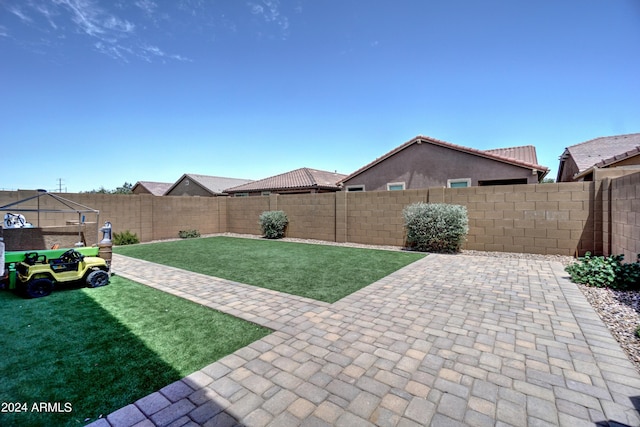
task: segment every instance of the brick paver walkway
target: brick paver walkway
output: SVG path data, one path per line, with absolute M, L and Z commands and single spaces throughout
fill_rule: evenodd
M 567 280 L 561 264 L 554 262 L 458 255 L 431 255 L 331 305 L 115 255 L 115 273 L 273 329 L 274 333 L 94 423 L 92 427 L 121 426 L 333 426 L 555 426 L 640 425 L 640 415 L 634 404 L 640 403 L 640 376 L 579 290 Z

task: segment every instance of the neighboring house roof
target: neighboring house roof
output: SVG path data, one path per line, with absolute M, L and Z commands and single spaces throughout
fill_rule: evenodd
M 520 160 L 526 163 L 537 164 L 538 161 L 535 147 L 531 145 L 525 145 L 527 146 L 522 146 L 503 148 L 484 150 L 485 152 L 495 154 L 504 157 Z
M 161 196 L 174 184 L 170 183 L 159 182 L 143 181 L 138 181 L 132 189 L 132 193 L 136 191 L 136 188 L 141 187 L 145 189 L 149 193 L 156 196 Z
M 332 190 L 336 191 L 340 189 L 338 184 L 346 175 L 340 174 L 333 172 L 311 169 L 305 167 L 281 174 L 266 178 L 242 185 L 225 189 L 229 193 L 265 191 L 279 191 L 303 189 L 319 189 Z
M 606 137 L 600 137 L 582 143 L 567 147 L 561 158 L 566 159 L 568 154 L 572 157 L 578 168 L 580 173 L 592 167 L 601 162 L 614 158 L 619 155 L 632 151 L 640 147 L 640 133 L 635 134 L 621 135 Z
M 223 177 L 194 174 L 185 174 L 179 179 L 167 190 L 165 194 L 169 193 L 185 179 L 190 179 L 208 191 L 213 195 L 225 194 L 225 189 L 231 187 L 252 182 L 252 180 Z
M 343 182 L 349 180 L 412 145 L 415 144 L 427 143 L 494 160 L 527 168 L 538 170 L 540 180 L 550 171 L 547 167 L 537 164 L 537 158 L 535 154 L 535 149 L 532 145 L 533 154 L 528 148 L 520 147 L 515 147 L 500 149 L 486 150 L 482 150 L 466 147 L 425 136 L 420 135 L 394 149 L 370 163 L 359 169 L 344 179 Z M 523 158 L 509 157 L 509 155 L 514 155 L 523 156 Z

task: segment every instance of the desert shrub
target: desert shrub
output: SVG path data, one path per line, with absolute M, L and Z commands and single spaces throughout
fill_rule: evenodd
M 628 289 L 640 289 L 640 254 L 638 257 L 638 262 L 623 264 L 624 255 L 597 256 L 593 256 L 588 251 L 583 258 L 579 258 L 578 262 L 569 265 L 565 269 L 570 275 L 573 282 L 595 287 L 606 287 L 623 290 Z
M 284 237 L 285 229 L 288 223 L 288 219 L 284 211 L 265 211 L 260 215 L 259 220 L 262 232 L 264 237 L 270 239 L 276 239 Z
M 443 204 L 431 204 L 419 202 L 406 206 L 403 210 L 404 224 L 407 231 L 407 243 L 410 248 L 419 251 L 431 252 L 452 253 L 458 252 L 466 238 L 468 231 L 468 219 L 466 206 Z
M 195 229 L 190 229 L 192 230 L 183 230 L 179 231 L 179 237 L 184 239 L 189 238 L 196 238 L 200 237 L 200 235 L 199 231 Z
M 124 245 L 135 244 L 139 243 L 139 239 L 136 233 L 132 233 L 128 230 L 121 233 L 113 233 L 113 245 Z

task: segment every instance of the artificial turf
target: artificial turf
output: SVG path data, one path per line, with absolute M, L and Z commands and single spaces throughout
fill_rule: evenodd
M 56 291 L 46 298 L 26 300 L 6 291 L 0 292 L 0 347 L 2 351 L 0 359 L 0 401 L 8 411 L 0 412 L 0 426 L 78 426 L 123 407 L 267 335 L 270 330 L 113 275 L 110 285 L 100 288 Z M 55 412 L 37 412 L 41 402 L 46 404 L 41 408 Z M 27 412 L 16 413 L 16 409 L 23 409 Z
M 330 303 L 334 302 L 425 256 L 421 253 L 382 250 L 277 241 L 262 239 L 251 239 L 217 236 L 215 237 L 190 239 L 114 247 L 114 252 L 120 254 L 251 285 L 257 286 Z

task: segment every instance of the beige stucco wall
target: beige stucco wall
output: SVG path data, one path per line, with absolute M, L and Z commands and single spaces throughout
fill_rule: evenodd
M 195 196 L 210 197 L 212 196 L 211 192 L 206 189 L 192 179 L 188 177 L 183 177 L 180 182 L 175 185 L 167 195 L 172 196 Z
M 446 187 L 448 179 L 471 179 L 471 186 L 477 186 L 479 181 L 524 179 L 526 183 L 537 183 L 538 179 L 536 174 L 529 169 L 440 146 L 427 143 L 419 144 L 415 143 L 349 180 L 344 182 L 344 187 L 359 185 L 364 185 L 366 191 L 386 191 L 388 183 L 405 182 L 405 189 L 415 189 L 437 187 Z

